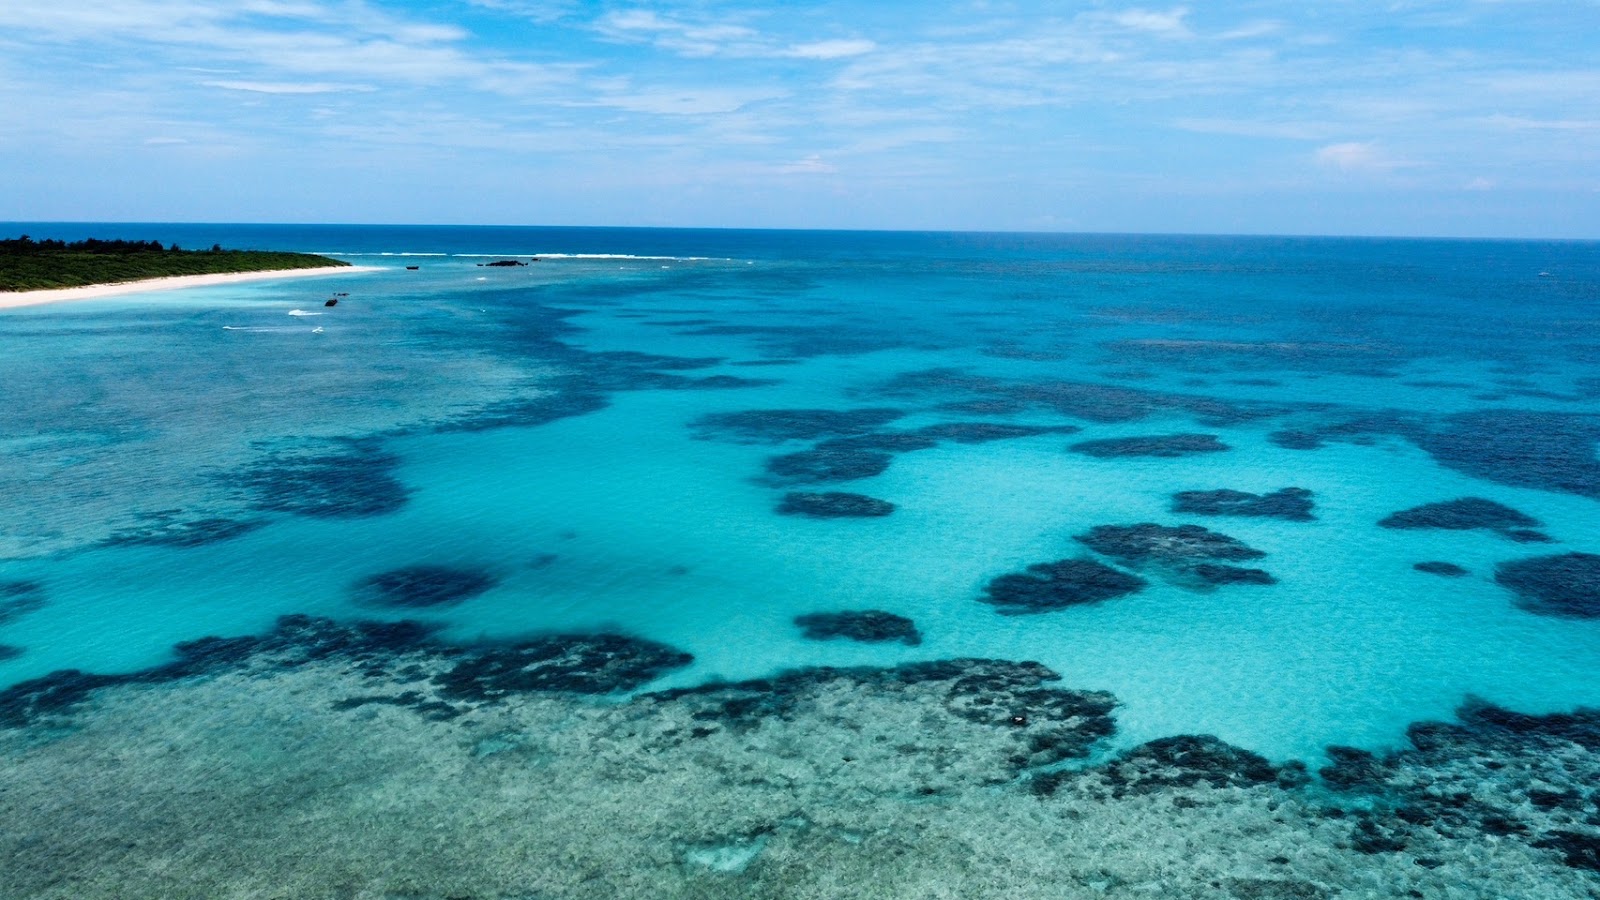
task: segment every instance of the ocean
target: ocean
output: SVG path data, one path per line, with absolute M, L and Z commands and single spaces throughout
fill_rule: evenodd
M 197 288 L 0 311 L 0 748 L 10 773 L 0 794 L 0 881 L 17 897 L 1135 897 L 1596 897 L 1600 888 L 1600 614 L 1600 243 L 1399 239 L 475 227 L 7 223 L 7 233 L 320 252 L 376 271 Z

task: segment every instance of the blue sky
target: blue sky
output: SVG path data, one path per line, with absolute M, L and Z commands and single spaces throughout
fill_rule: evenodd
M 0 220 L 384 222 L 1600 237 L 1600 0 L 1218 2 L 1181 6 L 1108 2 L 606 3 L 517 0 L 3 0 L 0 12 Z

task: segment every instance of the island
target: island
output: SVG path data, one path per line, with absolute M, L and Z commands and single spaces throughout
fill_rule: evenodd
M 275 251 L 224 249 L 218 244 L 207 250 L 183 250 L 176 244 L 165 246 L 157 241 L 100 240 L 92 239 L 77 241 L 37 240 L 26 235 L 13 239 L 0 239 L 0 292 L 24 292 L 122 283 L 180 276 L 216 275 L 348 267 L 348 262 L 311 254 Z

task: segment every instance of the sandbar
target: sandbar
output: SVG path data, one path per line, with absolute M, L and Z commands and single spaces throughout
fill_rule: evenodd
M 105 298 L 135 293 L 227 284 L 249 281 L 360 273 L 380 271 L 383 267 L 361 266 L 328 266 L 324 267 L 160 277 L 135 281 L 17 292 L 0 292 L 0 309 L 5 309 L 51 303 Z

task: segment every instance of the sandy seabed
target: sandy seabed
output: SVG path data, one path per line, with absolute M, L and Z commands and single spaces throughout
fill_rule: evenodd
M 352 266 L 329 266 L 314 268 L 162 277 L 128 282 L 20 292 L 0 292 L 0 309 L 4 309 L 71 301 L 101 299 L 136 293 L 221 285 L 251 281 L 361 273 L 379 271 L 382 267 Z
M 508 684 L 593 684 L 560 653 L 517 667 L 463 650 L 344 655 L 321 646 L 289 661 L 265 657 L 209 674 L 99 688 L 73 708 L 0 729 L 0 886 L 12 898 L 475 898 L 1209 898 L 1243 900 L 1378 898 L 1600 898 L 1600 880 L 1587 845 L 1596 752 L 1571 724 L 1437 725 L 1407 757 L 1351 759 L 1330 784 L 1207 738 L 1184 738 L 1115 755 L 1088 752 L 1112 728 L 1113 697 L 1061 687 L 1037 664 L 967 659 L 888 670 L 807 670 L 771 681 L 614 698 Z

